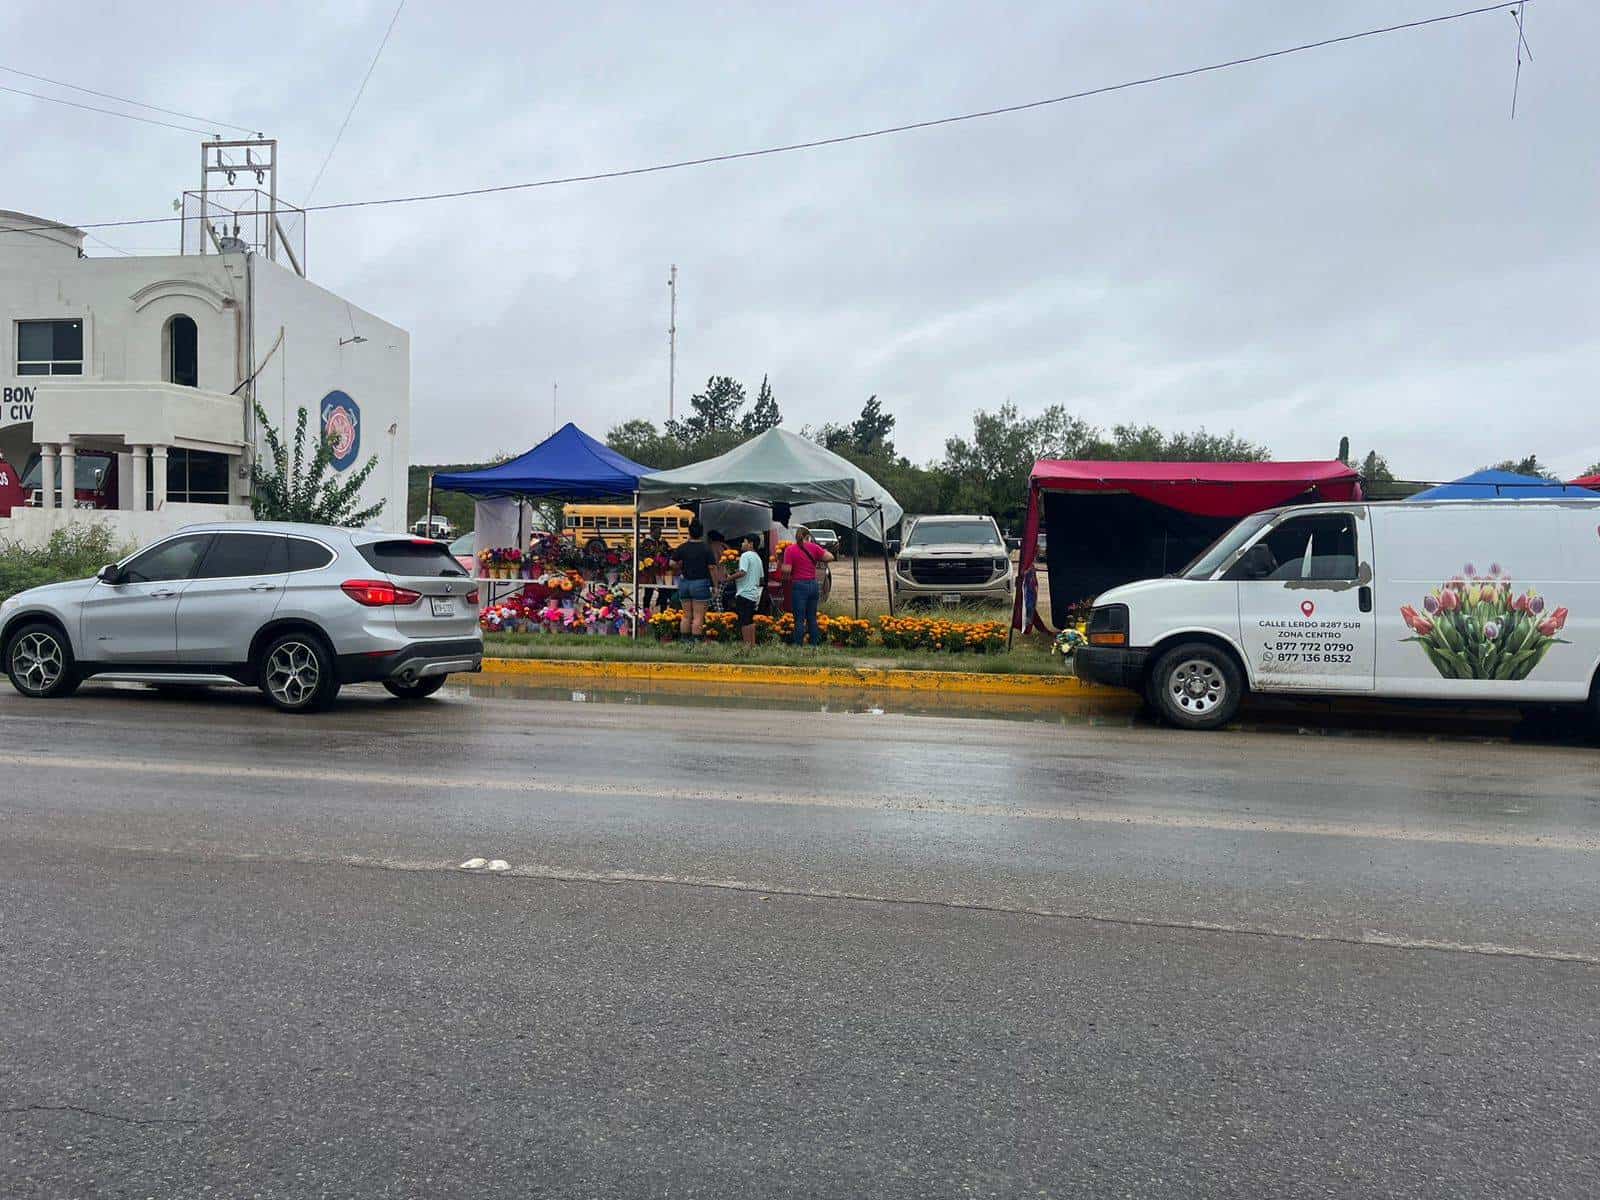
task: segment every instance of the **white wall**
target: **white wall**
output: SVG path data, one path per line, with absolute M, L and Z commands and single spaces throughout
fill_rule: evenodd
M 72 317 L 84 320 L 84 381 L 157 382 L 165 379 L 163 327 L 179 312 L 195 319 L 199 340 L 199 388 L 228 395 L 248 375 L 250 349 L 246 258 L 243 254 L 80 258 L 81 232 L 57 226 L 29 233 L 0 233 L 0 452 L 20 471 L 35 447 L 30 405 L 48 403 L 48 378 L 15 376 L 16 320 Z M 379 525 L 398 530 L 404 528 L 409 458 L 410 359 L 409 334 L 259 255 L 252 258 L 255 362 L 260 365 L 282 329 L 284 343 L 256 378 L 256 394 L 276 426 L 292 433 L 296 409 L 306 406 L 316 429 L 322 398 L 335 389 L 349 394 L 360 410 L 360 447 L 352 471 L 376 453 L 380 460 L 362 492 L 363 507 L 383 501 Z M 0 212 L 0 225 L 23 225 L 39 219 Z M 357 334 L 366 340 L 339 345 Z
M 246 506 L 174 503 L 158 511 L 17 508 L 9 518 L 0 517 L 0 542 L 16 541 L 28 546 L 43 546 L 54 531 L 70 524 L 99 524 L 111 530 L 117 551 L 145 545 L 186 525 L 212 522 L 251 519 L 251 510 Z
M 256 395 L 278 429 L 292 432 L 297 410 L 306 407 L 314 427 L 323 398 L 334 389 L 346 393 L 359 407 L 360 447 L 348 470 L 356 471 L 375 453 L 380 462 L 362 489 L 362 507 L 383 501 L 384 509 L 376 521 L 384 529 L 402 530 L 405 526 L 409 450 L 410 366 L 409 334 L 286 269 L 259 258 L 253 263 L 255 304 L 255 357 L 261 364 L 282 329 L 284 342 L 256 379 Z

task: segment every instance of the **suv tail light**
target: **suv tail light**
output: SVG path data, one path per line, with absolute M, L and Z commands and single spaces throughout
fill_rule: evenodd
M 413 604 L 420 600 L 421 593 L 399 587 L 388 581 L 374 580 L 350 580 L 341 584 L 341 590 L 357 603 L 367 607 L 402 606 Z
M 466 595 L 466 599 L 469 604 L 476 606 L 480 603 L 480 592 L 478 588 L 474 587 Z

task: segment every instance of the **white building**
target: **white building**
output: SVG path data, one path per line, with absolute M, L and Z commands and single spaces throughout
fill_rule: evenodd
M 335 471 L 357 470 L 374 453 L 380 461 L 362 489 L 361 507 L 383 503 L 378 525 L 397 530 L 405 527 L 410 399 L 409 335 L 231 238 L 210 236 L 212 252 L 138 257 L 85 257 L 83 231 L 24 214 L 0 211 L 0 452 L 23 479 L 29 502 L 0 519 L 0 538 L 36 543 L 68 520 L 106 521 L 126 542 L 141 542 L 190 521 L 250 517 L 250 461 L 266 447 L 248 399 L 253 394 L 289 444 L 299 407 L 309 409 L 311 434 L 325 428 L 336 441 Z

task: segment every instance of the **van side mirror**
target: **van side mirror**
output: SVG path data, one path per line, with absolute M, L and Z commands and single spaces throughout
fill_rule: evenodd
M 116 564 L 107 564 L 102 566 L 96 574 L 96 578 L 107 584 L 115 584 L 121 581 L 121 572 Z
M 1264 543 L 1258 542 L 1245 551 L 1228 573 L 1227 578 L 1231 580 L 1261 580 L 1269 577 L 1277 568 L 1277 562 L 1270 548 Z

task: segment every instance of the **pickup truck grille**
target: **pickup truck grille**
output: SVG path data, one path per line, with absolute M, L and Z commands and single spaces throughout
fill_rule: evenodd
M 993 558 L 942 558 L 925 560 L 912 560 L 910 576 L 918 584 L 935 585 L 972 585 L 986 583 L 994 576 Z

